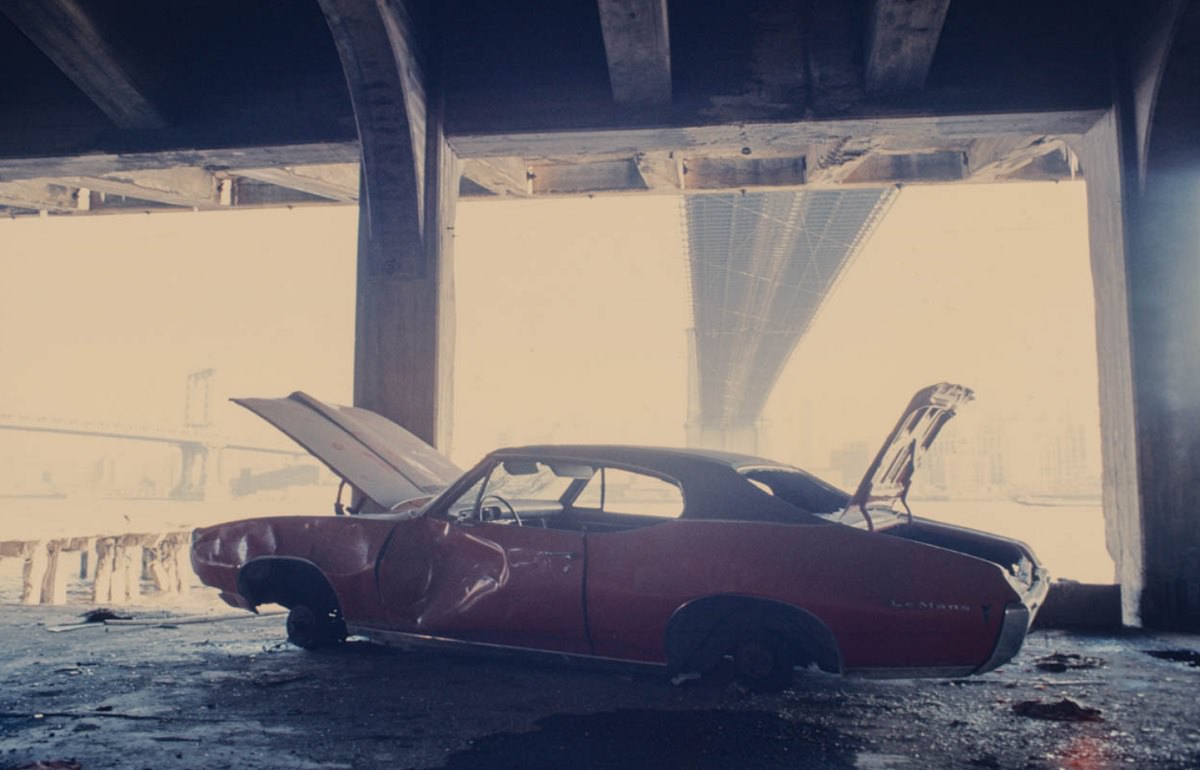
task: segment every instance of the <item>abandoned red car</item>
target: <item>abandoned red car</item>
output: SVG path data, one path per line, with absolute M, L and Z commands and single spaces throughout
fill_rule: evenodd
M 533 446 L 496 450 L 465 474 L 406 431 L 370 411 L 326 405 L 299 392 L 288 398 L 239 400 L 305 446 L 384 513 L 250 519 L 196 530 L 191 554 L 195 572 L 232 605 L 252 610 L 272 602 L 288 607 L 288 639 L 305 649 L 332 645 L 354 634 L 384 643 L 440 642 L 516 648 L 666 666 L 677 672 L 704 672 L 727 660 L 746 682 L 767 688 L 787 685 L 795 667 L 814 664 L 825 671 L 878 676 L 960 676 L 992 670 L 1016 655 L 1048 587 L 1048 577 L 1028 547 L 1016 541 L 914 517 L 905 499 L 918 457 L 971 391 L 942 383 L 916 394 L 853 496 L 787 464 L 722 452 L 621 446 Z

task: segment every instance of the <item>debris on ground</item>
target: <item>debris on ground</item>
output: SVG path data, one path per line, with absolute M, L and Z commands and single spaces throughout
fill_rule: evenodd
M 1074 653 L 1062 653 L 1056 652 L 1049 655 L 1039 658 L 1034 661 L 1036 669 L 1054 673 L 1060 673 L 1069 670 L 1100 668 L 1104 662 L 1099 658 L 1081 655 Z
M 1200 667 L 1200 653 L 1193 650 L 1183 649 L 1176 649 L 1172 650 L 1145 650 L 1144 652 L 1149 655 L 1157 658 L 1171 661 L 1184 663 L 1192 667 Z
M 1100 710 L 1082 706 L 1066 697 L 1056 702 L 1050 703 L 1038 701 L 1023 701 L 1013 704 L 1012 709 L 1018 715 L 1036 719 L 1077 722 L 1090 721 L 1103 721 Z
M 252 679 L 253 683 L 260 687 L 271 687 L 302 680 L 307 678 L 305 675 L 293 672 L 265 672 L 257 675 Z
M 122 616 L 110 609 L 106 608 L 97 608 L 83 613 L 84 623 L 101 623 L 111 620 L 130 620 L 131 616 Z

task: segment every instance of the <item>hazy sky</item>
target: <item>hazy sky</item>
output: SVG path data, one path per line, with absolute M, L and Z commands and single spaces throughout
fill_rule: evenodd
M 185 375 L 202 367 L 216 367 L 214 413 L 224 433 L 274 436 L 223 399 L 231 395 L 283 395 L 297 388 L 342 403 L 351 395 L 356 211 L 352 207 L 0 220 L 0 412 L 167 426 L 182 423 Z M 765 413 L 764 452 L 792 462 L 823 462 L 830 443 L 881 439 L 914 389 L 946 378 L 973 386 L 980 395 L 974 410 L 1056 415 L 1066 409 L 1095 420 L 1095 356 L 1082 183 L 906 188 L 797 349 Z M 673 197 L 618 197 L 460 204 L 455 246 L 458 322 L 453 454 L 464 465 L 495 445 L 547 440 L 681 444 L 686 413 L 686 331 L 690 321 L 680 203 Z M 13 451 L 19 435 L 0 431 L 0 450 Z
M 186 374 L 209 366 L 217 369 L 211 408 L 220 433 L 290 448 L 277 432 L 225 400 L 228 396 L 284 395 L 298 388 L 335 402 L 349 402 L 352 391 L 356 209 L 333 207 L 0 220 L 0 412 L 168 428 L 183 424 Z M 1086 424 L 1094 437 L 1097 424 L 1095 347 L 1082 183 L 906 188 L 848 271 L 797 349 L 764 413 L 760 454 L 819 470 L 832 449 L 858 440 L 876 447 L 916 388 L 944 379 L 971 385 L 979 397 L 947 430 L 968 433 L 998 415 L 1018 438 L 1061 430 L 1068 419 Z M 671 197 L 626 196 L 538 201 L 462 203 L 455 228 L 457 324 L 453 459 L 466 467 L 493 446 L 546 440 L 683 444 L 687 405 L 686 330 L 691 324 L 680 200 Z M 178 457 L 168 447 L 0 431 L 0 495 L 69 489 L 73 495 L 137 492 L 138 484 L 178 472 Z M 1098 509 L 1080 509 L 1071 516 L 1008 504 L 1002 515 L 979 505 L 938 508 L 929 513 L 1034 540 L 1056 573 L 1100 581 L 1112 579 Z M 11 499 L 0 515 L 0 530 L 33 526 L 22 503 Z M 73 507 L 94 526 L 102 502 Z M 265 512 L 267 501 L 245 501 L 238 516 Z M 206 507 L 208 518 L 228 518 L 229 502 Z M 227 474 L 248 461 L 231 458 Z M 326 500 L 304 511 L 328 510 Z
M 838 436 L 875 445 L 882 440 L 910 396 L 922 386 L 946 380 L 974 387 L 977 398 L 948 429 L 969 430 L 972 423 L 999 416 L 1013 425 L 1012 433 L 1034 435 L 1073 419 L 1098 431 L 1098 412 L 1094 312 L 1087 243 L 1085 185 L 1080 183 L 933 186 L 905 188 L 798 346 L 764 413 L 767 450 L 805 464 L 824 462 L 829 444 Z

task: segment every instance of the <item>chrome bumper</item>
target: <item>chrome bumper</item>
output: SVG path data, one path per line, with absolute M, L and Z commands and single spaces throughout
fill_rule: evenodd
M 1004 617 L 994 650 L 986 662 L 972 673 L 981 674 L 995 669 L 1011 660 L 1019 651 L 1025 638 L 1032 619 L 1030 610 L 1023 603 L 1013 603 L 1006 606 L 1004 613 Z

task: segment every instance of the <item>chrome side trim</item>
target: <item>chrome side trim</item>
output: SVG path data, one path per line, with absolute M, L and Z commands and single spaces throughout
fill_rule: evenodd
M 1020 650 L 1031 622 L 1031 612 L 1023 603 L 1011 603 L 1005 607 L 1004 617 L 994 650 L 986 662 L 972 673 L 981 674 L 995 669 L 1011 660 Z
M 348 624 L 347 629 L 349 636 L 364 636 L 374 642 L 388 646 L 411 649 L 433 649 L 486 652 L 502 655 L 517 655 L 548 660 L 616 665 L 626 668 L 632 668 L 660 672 L 666 669 L 666 664 L 626 659 L 514 646 L 403 632 L 366 626 Z
M 851 668 L 844 671 L 844 675 L 865 678 L 959 678 L 969 676 L 977 670 L 969 666 L 933 666 L 931 667 L 891 667 Z

